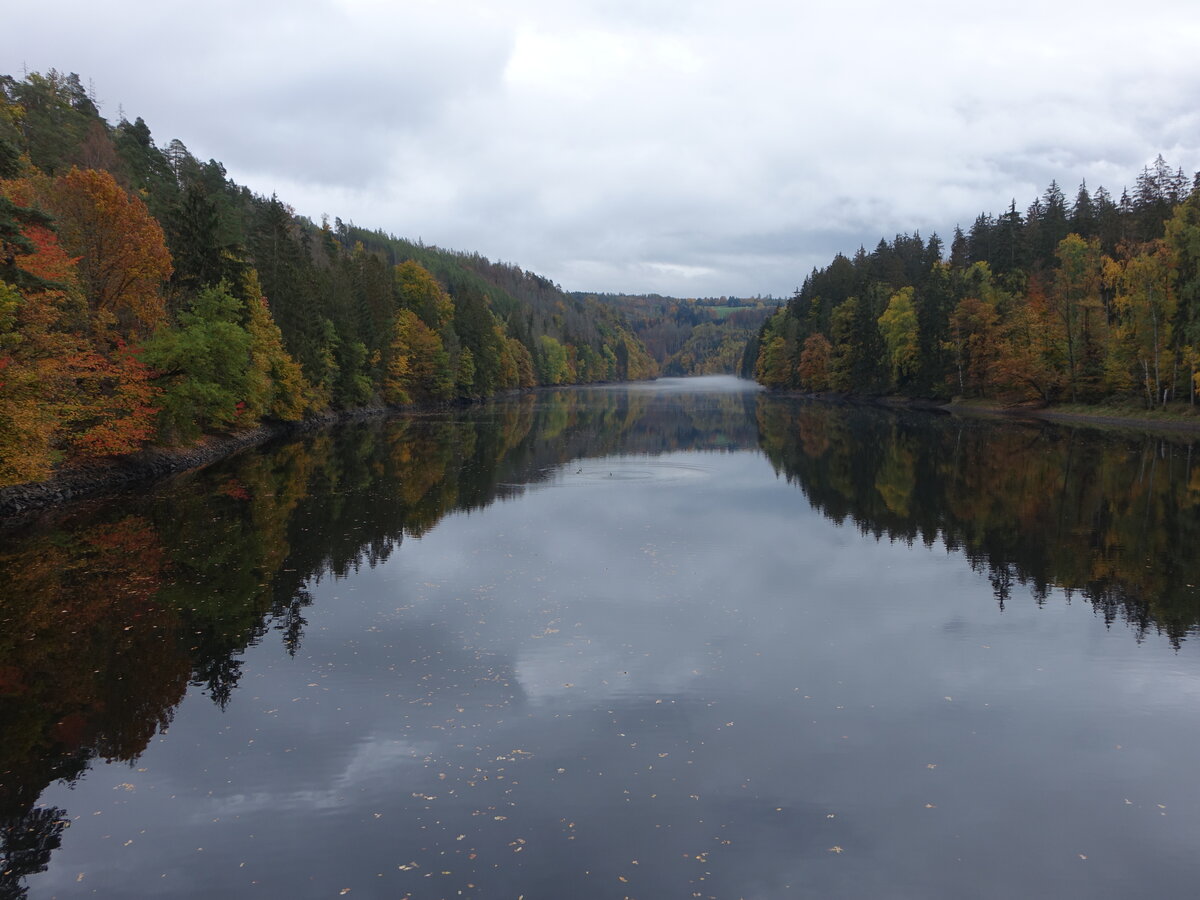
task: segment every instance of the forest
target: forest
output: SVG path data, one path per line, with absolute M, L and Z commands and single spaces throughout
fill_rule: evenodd
M 655 362 L 615 312 L 594 300 L 569 296 L 545 278 L 473 253 L 446 251 L 340 221 L 311 222 L 276 196 L 263 197 L 234 182 L 217 160 L 199 161 L 178 138 L 159 148 L 141 117 L 108 123 L 76 73 L 0 75 L 0 487 L 45 479 L 58 467 L 98 457 L 132 453 L 150 443 L 182 445 L 208 434 L 374 406 L 460 402 L 533 386 L 639 379 L 657 374 Z
M 977 400 L 1006 404 L 1136 404 L 1151 410 L 1170 408 L 1189 415 L 1195 410 L 1200 358 L 1200 174 L 1190 180 L 1159 157 L 1116 199 L 1101 186 L 1092 191 L 1083 182 L 1070 202 L 1055 181 L 1021 213 L 1015 201 L 1000 215 L 981 214 L 966 233 L 956 227 L 947 255 L 938 235 L 903 234 L 849 257 L 839 254 L 826 268 L 813 270 L 793 297 L 749 342 L 741 373 L 773 388 L 852 395 Z
M 747 344 L 759 330 L 766 319 L 778 309 L 780 302 L 772 297 L 739 298 L 733 297 L 682 299 L 657 295 L 599 294 L 577 294 L 576 298 L 596 300 L 618 311 L 658 365 L 663 375 L 672 376 L 734 374 L 739 371 Z

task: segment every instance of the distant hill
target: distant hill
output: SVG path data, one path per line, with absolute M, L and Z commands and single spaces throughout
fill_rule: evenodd
M 782 302 L 771 297 L 682 299 L 657 295 L 601 294 L 575 293 L 575 297 L 596 301 L 620 313 L 665 375 L 734 374 L 741 370 L 747 344 L 758 332 L 763 323 L 776 312 Z

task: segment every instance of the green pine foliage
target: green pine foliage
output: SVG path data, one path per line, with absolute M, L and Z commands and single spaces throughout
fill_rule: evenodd
M 981 214 L 966 233 L 957 227 L 946 260 L 940 239 L 903 234 L 849 257 L 840 254 L 826 267 L 813 270 L 790 301 L 749 341 L 741 371 L 773 388 L 872 396 L 893 394 L 938 400 L 981 398 L 1006 403 L 1140 403 L 1150 409 L 1183 403 L 1194 408 L 1200 371 L 1200 212 L 1200 194 L 1179 169 L 1172 170 L 1160 156 L 1116 202 L 1102 186 L 1093 192 L 1082 183 L 1070 204 L 1055 181 L 1021 214 L 1014 201 L 1002 215 Z
M 67 243 L 42 198 L 52 180 L 98 169 L 155 222 L 168 277 L 146 301 L 166 315 L 153 334 L 123 333 L 102 351 L 112 359 L 87 358 L 88 372 L 115 372 L 145 387 L 144 410 L 157 410 L 158 441 L 188 442 L 207 432 L 249 427 L 263 420 L 291 421 L 328 410 L 399 404 L 467 401 L 538 385 L 653 378 L 658 367 L 619 315 L 597 302 L 569 296 L 547 279 L 473 253 L 449 251 L 344 224 L 315 223 L 297 214 L 280 197 L 262 197 L 231 180 L 220 162 L 197 160 L 177 138 L 160 147 L 142 118 L 108 123 L 77 74 L 45 73 L 0 77 L 0 321 L 0 372 L 15 367 L 0 385 L 0 407 L 18 402 L 1 392 L 22 384 L 21 403 L 37 408 L 37 392 L 52 380 L 30 368 L 17 309 L 38 309 L 39 335 L 67 335 L 82 326 L 59 311 L 62 290 L 92 289 L 80 273 L 116 267 L 137 277 L 138 247 L 119 260 L 90 258 L 104 249 L 79 252 Z M 78 441 L 69 436 L 47 437 L 22 471 L 44 473 Z M 0 441 L 17 440 L 18 428 L 0 417 Z M 0 474 L 0 484 L 22 478 Z M 548 363 L 546 346 L 558 348 Z

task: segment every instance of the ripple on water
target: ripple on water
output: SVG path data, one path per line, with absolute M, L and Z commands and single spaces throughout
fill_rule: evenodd
M 642 459 L 607 459 L 581 464 L 575 464 L 548 470 L 544 473 L 547 477 L 546 486 L 567 487 L 600 483 L 633 481 L 644 482 L 670 482 L 710 477 L 713 471 L 707 466 Z

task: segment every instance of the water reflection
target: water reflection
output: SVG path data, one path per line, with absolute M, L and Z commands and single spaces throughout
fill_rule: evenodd
M 240 746 L 196 742 L 170 768 L 207 773 L 210 757 L 269 743 L 273 764 L 232 792 L 201 774 L 187 816 L 225 820 L 294 811 L 329 816 L 329 841 L 354 860 L 363 817 L 415 817 L 428 836 L 412 856 L 436 846 L 469 872 L 513 858 L 533 842 L 574 841 L 583 810 L 627 805 L 645 821 L 601 840 L 604 861 L 571 850 L 538 864 L 544 893 L 599 867 L 619 886 L 650 839 L 703 865 L 733 837 L 762 845 L 754 856 L 766 895 L 789 891 L 797 874 L 770 861 L 793 845 L 824 856 L 822 791 L 778 796 L 740 771 L 749 741 L 757 775 L 783 781 L 804 746 L 804 783 L 864 777 L 840 760 L 842 703 L 784 724 L 771 709 L 810 700 L 805 687 L 850 664 L 815 647 L 796 660 L 792 619 L 820 596 L 850 607 L 844 579 L 836 589 L 793 580 L 841 557 L 788 542 L 799 494 L 773 490 L 756 475 L 759 448 L 821 515 L 902 544 L 944 544 L 987 572 L 1002 606 L 1022 584 L 1040 604 L 1056 585 L 1081 594 L 1110 620 L 1124 619 L 1138 638 L 1160 629 L 1177 645 L 1198 623 L 1193 559 L 1200 485 L 1193 477 L 1191 443 L 818 406 L 743 390 L 677 391 L 661 388 L 554 391 L 445 414 L 363 423 L 244 455 L 148 494 L 77 510 L 0 543 L 0 816 L 4 837 L 0 896 L 23 896 L 31 875 L 46 870 L 77 810 L 42 804 L 47 784 L 78 782 L 95 760 L 133 762 L 169 727 L 185 748 L 192 733 L 233 729 Z M 266 660 L 311 655 L 312 681 L 272 675 L 268 661 L 247 685 L 248 652 L 263 641 L 277 644 Z M 562 791 L 562 815 L 548 819 L 515 802 L 521 781 Z M 447 516 L 534 494 L 499 517 L 459 521 L 452 542 L 434 527 Z M 267 738 L 265 723 L 289 705 L 311 711 L 294 733 Z M 442 820 L 491 822 L 504 841 L 440 833 Z M 845 633 L 887 632 L 898 611 L 871 607 Z M 652 891 L 708 890 L 699 871 L 686 877 L 662 869 Z M 174 723 L 190 688 L 211 710 Z M 727 891 L 745 887 L 746 860 L 721 883 Z M 412 791 L 386 801 L 400 770 Z M 944 625 L 950 640 L 975 628 L 964 620 Z M 718 803 L 699 807 L 699 784 L 713 787 Z M 749 542 L 775 548 L 777 573 Z M 873 682 L 875 701 L 904 702 Z M 392 559 L 405 540 L 421 542 L 398 562 Z M 647 505 L 666 514 L 648 531 Z M 787 819 L 790 845 L 770 815 Z M 346 740 L 320 741 L 333 724 Z M 899 560 L 882 545 L 871 559 Z M 320 641 L 307 645 L 318 613 Z M 830 642 L 842 634 L 821 618 Z
M 1002 608 L 1020 584 L 1040 603 L 1054 586 L 1082 596 L 1110 622 L 1124 619 L 1139 637 L 1151 630 L 1163 631 L 1176 643 L 1200 624 L 1200 597 L 1194 551 L 1200 532 L 1200 459 L 1192 437 L 1175 438 L 1024 423 L 996 423 L 945 416 L 918 415 L 764 398 L 757 411 L 763 448 L 778 471 L 798 486 L 813 505 L 834 522 L 852 522 L 865 533 L 911 543 L 943 541 L 989 575 Z

